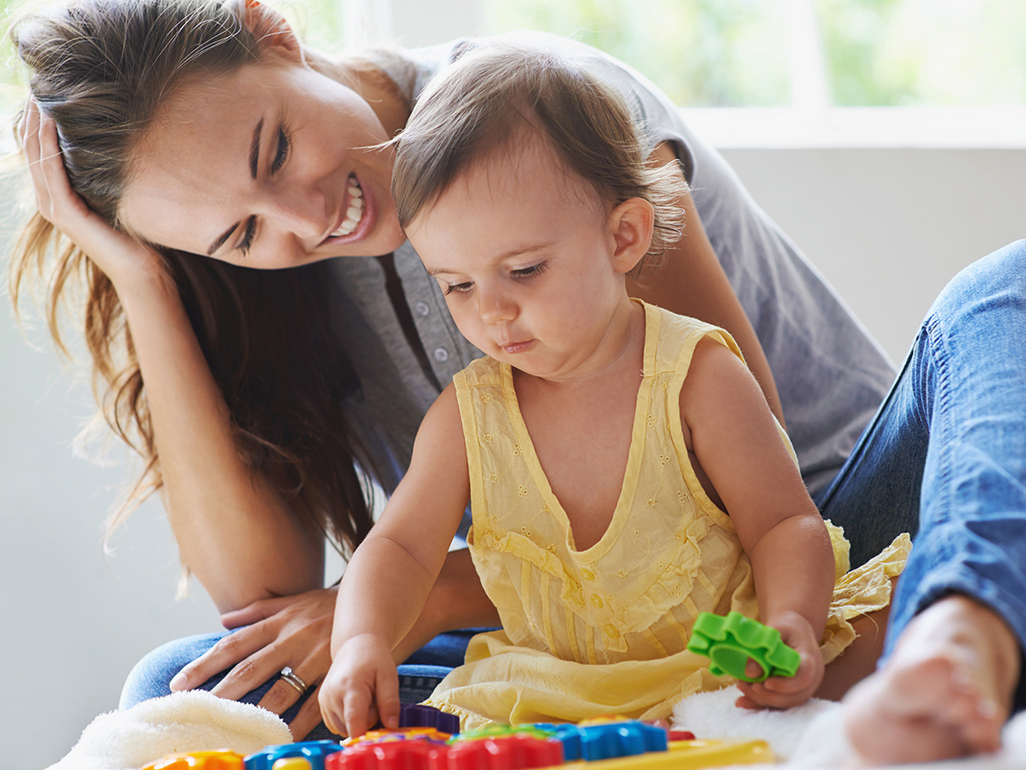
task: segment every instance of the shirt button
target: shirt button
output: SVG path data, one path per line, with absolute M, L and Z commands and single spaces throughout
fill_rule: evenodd
M 425 317 L 430 314 L 430 308 L 428 304 L 423 301 L 418 301 L 415 305 L 415 310 L 420 316 Z
M 449 352 L 445 348 L 439 347 L 434 350 L 433 354 L 436 361 L 442 363 L 446 362 L 449 358 Z

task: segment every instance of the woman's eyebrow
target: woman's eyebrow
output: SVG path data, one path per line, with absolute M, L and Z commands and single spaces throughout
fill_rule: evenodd
M 249 154 L 249 167 L 251 176 L 255 181 L 258 171 L 259 153 L 262 130 L 265 118 L 261 117 L 254 129 Z M 240 224 L 236 222 L 217 238 L 214 241 L 207 250 L 207 256 L 211 256 L 224 244 Z
M 238 221 L 232 225 L 209 246 L 206 252 L 207 256 L 212 256 L 228 239 L 234 231 L 238 228 L 239 224 Z

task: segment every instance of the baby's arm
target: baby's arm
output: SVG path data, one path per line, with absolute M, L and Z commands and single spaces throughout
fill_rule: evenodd
M 680 399 L 684 430 L 703 475 L 707 477 L 732 520 L 743 548 L 751 561 L 762 622 L 779 630 L 784 640 L 802 655 L 798 674 L 792 679 L 772 678 L 756 685 L 741 685 L 746 697 L 740 705 L 786 707 L 801 704 L 814 694 L 823 679 L 824 663 L 819 649 L 835 579 L 833 553 L 825 525 L 778 430 L 761 389 L 743 362 L 725 347 L 707 338 L 698 344 Z
M 450 385 L 430 408 L 418 432 L 410 467 L 386 507 L 380 519 L 350 560 L 338 593 L 331 643 L 333 663 L 318 693 L 324 723 L 334 732 L 353 736 L 362 734 L 380 719 L 387 728 L 398 726 L 399 706 L 398 683 L 393 650 L 413 626 L 438 575 L 469 498 L 469 478 L 466 453 L 455 390 Z

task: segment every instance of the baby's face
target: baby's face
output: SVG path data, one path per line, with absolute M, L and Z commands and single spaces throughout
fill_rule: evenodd
M 623 274 L 613 265 L 616 242 L 608 206 L 585 180 L 565 171 L 555 151 L 543 140 L 516 142 L 514 148 L 497 151 L 465 171 L 435 202 L 425 207 L 406 228 L 407 235 L 445 294 L 451 313 L 464 336 L 486 354 L 528 373 L 549 379 L 563 378 L 586 370 L 603 341 L 613 315 L 628 303 Z

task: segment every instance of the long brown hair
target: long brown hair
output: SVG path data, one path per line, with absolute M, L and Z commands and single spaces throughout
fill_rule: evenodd
M 168 278 L 176 285 L 209 366 L 229 408 L 236 447 L 247 466 L 263 475 L 283 495 L 303 526 L 331 537 L 344 552 L 352 550 L 371 528 L 368 483 L 354 461 L 370 469 L 343 415 L 342 400 L 357 384 L 329 321 L 326 264 L 276 271 L 252 270 L 159 247 Z M 39 105 L 57 124 L 64 163 L 74 190 L 112 226 L 119 229 L 119 202 L 132 170 L 132 148 L 165 100 L 183 80 L 198 73 L 225 74 L 259 58 L 260 43 L 240 18 L 247 6 L 210 0 L 73 0 L 17 22 L 11 33 L 19 55 L 31 71 L 30 88 Z M 144 461 L 142 473 L 108 523 L 108 534 L 163 483 L 143 380 L 124 312 L 111 280 L 80 250 L 66 240 L 37 211 L 22 229 L 11 259 L 9 287 L 16 310 L 25 287 L 42 290 L 48 327 L 60 351 L 68 353 L 60 329 L 60 308 L 78 287 L 84 290 L 83 328 L 92 363 L 92 383 L 102 418 Z

